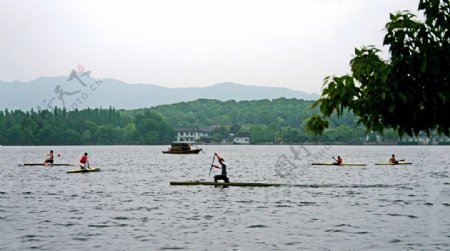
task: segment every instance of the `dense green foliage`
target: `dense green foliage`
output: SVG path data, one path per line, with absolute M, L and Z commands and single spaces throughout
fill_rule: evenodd
M 328 125 L 326 120 L 335 113 L 342 115 L 344 111 L 349 111 L 355 114 L 368 131 L 375 131 L 382 133 L 385 128 L 390 128 L 399 134 L 417 135 L 421 131 L 426 131 L 429 135 L 432 130 L 450 135 L 450 116 L 445 115 L 450 109 L 450 22 L 449 18 L 450 0 L 421 0 L 418 9 L 424 11 L 425 21 L 420 21 L 410 12 L 400 12 L 396 14 L 391 14 L 390 21 L 386 25 L 386 33 L 383 44 L 389 46 L 390 60 L 386 62 L 379 57 L 379 50 L 373 47 L 365 47 L 355 50 L 355 56 L 350 62 L 351 74 L 338 77 L 326 77 L 322 97 L 313 105 L 319 107 L 323 116 L 313 116 L 308 123 L 308 129 L 319 135 Z
M 279 98 L 271 100 L 235 101 L 234 100 L 224 101 L 205 99 L 201 99 L 194 101 L 184 102 L 168 105 L 163 105 L 147 109 L 135 110 L 124 113 L 130 117 L 145 111 L 149 111 L 159 113 L 170 126 L 198 126 L 221 125 L 231 125 L 235 124 L 244 125 L 270 125 L 277 122 L 281 127 L 302 128 L 304 120 L 313 114 L 318 112 L 318 110 L 310 110 L 309 108 L 313 103 L 313 101 L 309 101 L 294 99 Z M 339 125 L 347 125 L 351 126 L 355 125 L 356 119 L 350 114 L 346 114 L 341 118 L 339 118 Z
M 331 125 L 324 135 L 317 137 L 311 135 L 305 132 L 305 119 L 319 111 L 309 109 L 313 102 L 295 99 L 280 98 L 272 100 L 238 101 L 233 100 L 227 101 L 210 100 L 204 99 L 193 101 L 159 106 L 152 108 L 128 111 L 124 111 L 123 115 L 131 118 L 137 114 L 147 111 L 154 112 L 160 114 L 169 125 L 173 127 L 178 126 L 191 126 L 195 127 L 218 126 L 214 132 L 214 141 L 220 141 L 229 139 L 229 135 L 233 134 L 237 136 L 243 135 L 250 136 L 253 143 L 293 143 L 314 142 L 318 141 L 325 142 L 342 142 L 351 143 L 357 141 L 365 137 L 365 131 L 362 127 L 354 128 L 356 124 L 356 118 L 350 114 L 345 114 L 338 119 L 336 115 L 331 117 Z
M 0 144 L 7 145 L 62 145 L 85 144 L 168 144 L 172 142 L 175 136 L 174 127 L 179 126 L 206 127 L 214 127 L 213 138 L 214 142 L 231 141 L 232 135 L 239 136 L 250 136 L 252 143 L 285 143 L 326 142 L 359 143 L 365 141 L 366 133 L 363 127 L 355 127 L 357 119 L 351 113 L 344 114 L 338 119 L 336 115 L 331 117 L 329 127 L 322 136 L 317 137 L 305 132 L 305 119 L 319 111 L 317 109 L 311 110 L 312 101 L 280 98 L 274 100 L 240 101 L 199 100 L 136 110 L 92 109 L 69 111 L 57 108 L 52 111 L 8 111 L 0 112 Z M 394 142 L 398 139 L 393 137 Z
M 69 111 L 62 109 L 56 108 L 52 111 L 44 110 L 37 112 L 33 111 L 25 112 L 19 110 L 11 111 L 5 110 L 4 112 L 0 111 L 0 143 L 6 145 L 65 145 L 88 144 L 158 144 L 169 143 L 173 140 L 174 131 L 163 120 L 159 115 L 150 112 L 146 112 L 131 119 L 122 117 L 119 112 L 114 109 L 92 109 Z

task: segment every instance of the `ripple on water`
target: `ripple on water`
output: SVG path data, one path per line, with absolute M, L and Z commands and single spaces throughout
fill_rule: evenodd
M 394 217 L 404 217 L 413 218 L 411 219 L 419 218 L 418 216 L 412 215 L 397 214 L 393 213 L 390 213 L 386 214 L 386 215 Z
M 159 250 L 178 250 L 187 249 L 183 247 L 171 246 L 167 246 L 159 248 Z
M 72 236 L 72 240 L 81 241 L 88 241 L 89 239 L 89 238 L 77 236 L 73 237 Z
M 214 216 L 212 215 L 205 215 L 202 217 L 206 220 L 210 220 L 214 218 Z
M 275 207 L 280 208 L 290 208 L 294 206 L 287 204 L 281 204 L 279 205 L 275 205 Z
M 247 228 L 264 228 L 268 227 L 268 226 L 260 224 L 257 224 L 253 225 L 247 226 Z
M 288 242 L 283 245 L 290 246 L 301 244 L 301 242 Z
M 323 232 L 337 232 L 335 233 L 340 232 L 347 232 L 341 229 L 327 229 Z
M 253 203 L 256 201 L 252 200 L 237 200 L 236 203 Z
M 22 236 L 20 238 L 22 242 L 39 242 L 41 241 L 40 237 L 41 238 L 45 236 L 41 236 L 30 234 Z
M 359 228 L 359 227 L 348 224 L 337 224 L 339 225 L 335 225 L 335 227 L 346 227 L 355 228 Z
M 138 207 L 125 209 L 125 211 L 152 211 L 157 210 L 160 208 L 157 206 L 153 207 Z
M 296 205 L 301 206 L 314 206 L 318 204 L 315 202 L 309 202 L 307 201 L 305 202 L 302 201 L 300 202 Z
M 113 217 L 113 219 L 118 220 L 131 220 L 131 218 L 124 216 L 116 216 L 118 217 Z
M 74 223 L 70 222 L 68 223 L 57 223 L 53 225 L 57 226 L 70 227 L 77 225 L 79 225 L 78 223 Z
M 105 228 L 110 227 L 113 225 L 103 224 L 89 224 L 86 226 L 96 228 Z

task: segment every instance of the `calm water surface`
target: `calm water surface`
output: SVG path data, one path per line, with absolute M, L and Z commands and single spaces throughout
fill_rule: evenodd
M 450 181 L 449 177 L 450 147 L 439 146 L 213 146 L 202 146 L 206 154 L 190 155 L 165 155 L 161 153 L 167 146 L 114 146 L 20 147 L 0 147 L 0 250 L 23 250 L 27 249 L 46 250 L 234 250 L 450 250 Z M 214 151 L 220 154 L 226 159 L 230 181 L 269 182 L 308 185 L 312 187 L 292 186 L 260 188 L 243 188 L 239 187 L 217 188 L 206 186 L 169 186 L 170 181 L 211 179 L 208 174 Z M 91 154 L 91 164 L 102 169 L 97 173 L 66 174 L 72 167 L 25 167 L 18 164 L 41 161 L 51 148 L 62 155 L 55 162 L 76 164 L 84 150 Z M 364 167 L 310 166 L 311 162 L 332 161 L 331 156 L 341 155 L 345 162 L 361 162 L 369 164 Z M 415 164 L 402 166 L 375 166 L 374 163 L 387 161 L 392 153 Z

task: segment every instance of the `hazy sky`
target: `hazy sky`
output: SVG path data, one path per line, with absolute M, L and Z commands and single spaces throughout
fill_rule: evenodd
M 384 35 L 383 28 L 389 17 L 389 13 L 401 10 L 410 10 L 416 14 L 418 0 L 210 0 L 170 0 L 128 1 L 36 0 L 0 0 L 0 80 L 7 81 L 17 80 L 28 81 L 43 76 L 67 76 L 79 63 L 92 72 L 92 76 L 98 78 L 114 78 L 130 83 L 145 83 L 173 87 L 207 86 L 221 82 L 233 82 L 253 85 L 285 87 L 308 92 L 320 92 L 324 76 L 348 73 L 348 63 L 354 52 L 354 48 L 366 45 L 375 45 L 380 48 Z

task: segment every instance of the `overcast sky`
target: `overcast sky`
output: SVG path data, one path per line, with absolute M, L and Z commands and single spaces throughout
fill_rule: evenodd
M 221 82 L 233 82 L 252 85 L 285 87 L 308 92 L 320 93 L 324 76 L 348 73 L 348 65 L 356 46 L 375 45 L 380 48 L 384 35 L 383 27 L 389 19 L 389 13 L 401 10 L 410 10 L 416 14 L 418 0 L 210 0 L 192 0 L 92 1 L 0 0 L 0 80 L 7 81 L 17 80 L 28 81 L 43 76 L 65 76 L 80 63 L 96 78 L 112 78 L 131 83 L 145 83 L 173 87 L 207 86 Z

